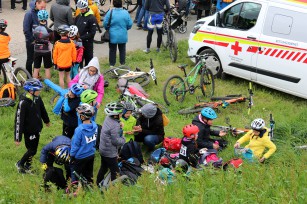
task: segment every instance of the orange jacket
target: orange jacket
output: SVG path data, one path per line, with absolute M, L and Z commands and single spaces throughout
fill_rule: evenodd
M 98 24 L 101 24 L 101 19 L 100 12 L 96 3 L 95 4 L 92 0 L 88 0 L 89 7 L 93 12 Z M 80 13 L 80 9 L 76 9 L 75 13 L 75 17 L 79 15 Z
M 11 39 L 9 35 L 8 34 L 4 32 L 0 32 L 0 59 L 4 59 L 10 57 L 9 43 Z
M 53 50 L 53 61 L 55 65 L 57 65 L 58 68 L 63 68 L 61 69 L 70 68 L 72 65 L 72 63 L 76 62 L 76 58 L 77 54 L 74 42 L 69 39 L 59 39 L 55 44 Z

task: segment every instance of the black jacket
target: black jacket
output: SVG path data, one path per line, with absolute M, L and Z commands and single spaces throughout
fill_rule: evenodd
M 204 123 L 199 119 L 199 115 L 198 115 L 192 120 L 192 124 L 196 125 L 199 129 L 198 137 L 197 142 L 198 148 L 200 149 L 202 148 L 213 149 L 213 141 L 211 141 L 210 136 L 210 135 L 217 136 L 219 135 L 219 131 L 214 131 L 210 130 L 210 126 Z
M 65 98 L 63 104 L 63 106 L 61 110 L 61 119 L 63 120 L 64 124 L 68 126 L 69 127 L 77 127 L 78 125 L 78 117 L 76 111 L 76 109 L 79 105 L 81 101 L 80 102 L 80 97 L 76 97 L 74 98 Z
M 135 136 L 135 140 L 139 142 L 141 142 L 143 141 L 145 136 L 150 135 L 158 135 L 160 138 L 160 142 L 162 142 L 164 138 L 165 133 L 164 130 L 162 114 L 161 110 L 158 108 L 156 113 L 155 116 L 149 119 L 145 118 L 144 116 L 140 116 L 140 117 L 137 122 L 137 125 L 141 125 L 142 129 L 142 132 L 141 132 L 136 135 Z
M 79 33 L 83 43 L 89 42 L 93 42 L 94 37 L 96 32 L 97 26 L 97 21 L 91 10 L 90 10 L 83 14 L 81 12 L 75 19 L 75 24 L 78 28 Z
M 15 116 L 15 130 L 14 135 L 15 141 L 21 142 L 23 133 L 32 134 L 37 133 L 41 131 L 43 127 L 42 120 L 43 120 L 45 124 L 50 122 L 48 115 L 43 102 L 41 98 L 37 97 L 33 100 L 32 96 L 28 97 L 25 94 L 21 95 L 20 101 L 17 107 L 16 115 Z
M 193 139 L 189 139 L 185 137 L 183 137 L 181 141 L 181 147 L 179 157 L 179 159 L 183 159 L 184 160 L 188 163 L 194 167 L 198 164 L 199 152 L 199 150 L 195 140 Z

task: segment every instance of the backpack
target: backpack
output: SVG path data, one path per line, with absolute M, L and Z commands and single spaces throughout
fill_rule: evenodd
M 128 160 L 130 158 L 134 157 L 138 159 L 138 160 L 141 164 L 145 162 L 144 161 L 140 146 L 139 144 L 131 139 L 130 140 L 130 141 L 124 144 L 120 152 L 119 156 L 120 156 L 122 160 Z
M 181 147 L 181 138 L 177 138 L 168 137 L 164 138 L 163 143 L 163 147 L 167 150 L 177 152 L 179 152 Z
M 223 165 L 223 170 L 227 170 L 229 166 L 233 166 L 236 170 L 237 169 L 243 164 L 243 160 L 240 158 L 234 158 L 230 160 Z
M 141 175 L 144 170 L 141 166 L 141 165 L 140 161 L 136 158 L 133 158 L 133 157 L 125 161 L 123 161 L 119 163 L 120 173 L 121 177 L 123 175 L 127 175 L 130 179 L 132 181 L 131 183 L 132 185 L 135 184 L 139 176 L 141 176 Z
M 223 160 L 217 156 L 217 150 L 213 149 L 210 149 L 208 150 L 200 156 L 202 157 L 200 158 L 199 163 L 204 165 L 207 166 L 211 164 L 213 164 L 211 165 L 217 168 L 220 168 L 222 165 Z
M 45 188 L 49 188 L 48 184 L 47 183 L 49 182 L 54 183 L 57 187 L 59 189 L 65 189 L 66 187 L 66 181 L 63 172 L 63 170 L 59 168 L 55 167 L 48 167 L 46 171 L 43 176 L 45 187 Z
M 16 90 L 15 86 L 11 83 L 6 83 L 8 84 L 3 84 L 0 89 L 0 98 L 12 98 L 14 101 L 16 98 Z

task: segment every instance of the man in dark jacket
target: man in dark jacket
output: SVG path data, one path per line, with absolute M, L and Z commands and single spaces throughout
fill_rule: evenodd
M 52 4 L 51 8 L 50 9 L 50 18 L 54 23 L 54 42 L 55 42 L 61 38 L 59 34 L 57 32 L 58 27 L 61 25 L 69 25 L 69 26 L 74 24 L 73 16 L 72 15 L 72 11 L 70 5 L 70 1 L 68 0 L 56 0 L 56 3 Z
M 32 67 L 34 55 L 34 47 L 33 40 L 34 42 L 33 32 L 33 28 L 39 25 L 39 23 L 37 13 L 40 10 L 44 10 L 46 7 L 46 0 L 35 0 L 30 2 L 30 8 L 31 8 L 25 15 L 23 23 L 23 30 L 26 40 L 26 46 L 27 54 L 26 67 L 27 71 L 32 75 Z
M 211 124 L 212 126 L 212 121 L 217 118 L 217 116 L 214 110 L 208 107 L 202 109 L 200 114 L 195 117 L 192 121 L 192 124 L 196 125 L 199 129 L 198 137 L 197 140 L 197 144 L 199 149 L 204 148 L 210 149 L 214 149 L 218 150 L 220 146 L 218 145 L 220 144 L 215 143 L 215 140 L 210 138 L 210 135 L 218 136 L 222 136 L 226 135 L 226 132 L 222 131 L 214 131 L 210 129 Z
M 82 62 L 80 63 L 80 67 L 83 67 L 83 61 L 85 61 L 85 66 L 88 64 L 93 57 L 93 41 L 96 31 L 97 25 L 97 21 L 92 11 L 88 6 L 88 4 L 87 0 L 79 0 L 76 6 L 79 8 L 81 13 L 75 18 L 75 24 L 78 28 L 80 36 L 81 39 L 84 47 L 84 51 L 83 58 Z
M 165 133 L 163 124 L 162 111 L 154 105 L 152 104 L 146 104 L 140 109 L 141 113 L 141 115 L 137 122 L 137 126 L 134 127 L 135 132 L 139 132 L 138 133 L 135 137 L 135 141 L 140 142 L 142 142 L 147 146 L 149 150 L 153 150 L 155 146 L 163 141 Z

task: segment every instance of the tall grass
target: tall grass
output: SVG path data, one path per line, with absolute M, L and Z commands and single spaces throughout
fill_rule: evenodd
M 52 93 L 42 92 L 42 96 L 51 119 L 52 127 L 44 127 L 41 136 L 38 152 L 34 159 L 34 168 L 38 171 L 33 175 L 24 175 L 18 174 L 14 164 L 23 154 L 26 150 L 23 143 L 19 147 L 15 147 L 13 138 L 14 116 L 16 108 L 0 108 L 0 136 L 1 140 L 0 147 L 1 152 L 0 169 L 0 203 L 133 203 L 307 203 L 307 154 L 303 151 L 295 150 L 293 146 L 306 143 L 307 125 L 307 104 L 306 100 L 283 93 L 258 85 L 254 84 L 254 103 L 249 116 L 247 112 L 247 103 L 231 105 L 225 109 L 220 109 L 215 124 L 226 125 L 225 118 L 230 117 L 232 126 L 239 127 L 248 126 L 254 118 L 262 117 L 269 125 L 269 114 L 272 113 L 276 122 L 275 137 L 274 142 L 277 146 L 277 152 L 263 165 L 256 163 L 244 163 L 240 170 L 221 171 L 208 168 L 202 171 L 194 171 L 189 179 L 179 176 L 174 184 L 166 186 L 161 185 L 155 181 L 155 175 L 144 173 L 135 186 L 128 187 L 117 185 L 102 193 L 95 187 L 94 192 L 82 192 L 77 198 L 68 198 L 63 191 L 59 191 L 54 187 L 50 193 L 45 193 L 40 187 L 43 173 L 40 169 L 40 164 L 38 160 L 42 147 L 49 142 L 53 137 L 61 134 L 62 122 L 59 117 L 52 114 L 52 107 L 49 103 Z M 182 40 L 179 44 L 179 57 L 177 63 L 171 63 L 168 52 L 144 54 L 141 50 L 128 53 L 126 62 L 133 68 L 138 67 L 145 71 L 149 71 L 149 59 L 152 58 L 158 79 L 158 87 L 152 82 L 145 88 L 152 100 L 163 103 L 162 91 L 164 83 L 171 74 L 184 75 L 177 67 L 178 63 L 193 65 L 186 56 L 187 42 Z M 181 137 L 181 131 L 183 126 L 190 123 L 194 115 L 184 116 L 176 114 L 179 109 L 193 105 L 197 101 L 196 96 L 202 96 L 199 89 L 194 95 L 187 95 L 185 101 L 181 104 L 177 104 L 169 107 L 170 112 L 167 114 L 171 122 L 165 129 L 167 136 Z M 233 77 L 229 77 L 225 80 L 216 79 L 216 97 L 228 94 L 248 94 L 248 81 Z M 103 100 L 103 105 L 119 97 L 115 91 L 115 81 L 110 81 L 110 86 L 105 89 L 105 96 Z M 228 135 L 229 147 L 218 155 L 226 161 L 234 157 L 232 147 L 237 138 Z M 100 163 L 100 156 L 96 153 L 94 172 L 96 177 Z M 102 124 L 105 116 L 102 107 L 98 114 L 97 123 Z M 109 67 L 107 59 L 101 59 L 101 71 Z M 57 82 L 57 73 L 54 72 L 52 79 Z

